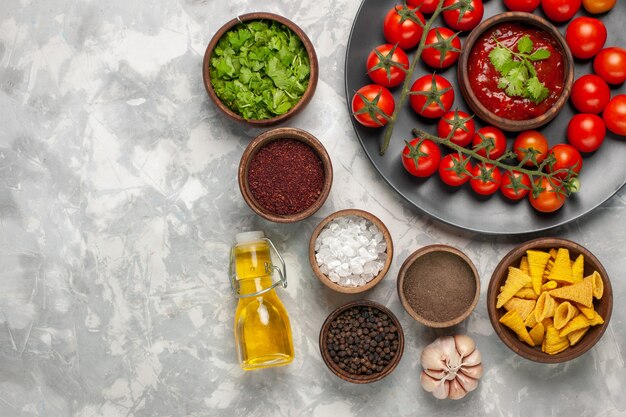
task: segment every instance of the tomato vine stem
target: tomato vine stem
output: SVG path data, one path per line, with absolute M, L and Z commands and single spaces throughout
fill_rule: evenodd
M 464 155 L 468 156 L 484 163 L 487 163 L 507 171 L 514 172 L 519 172 L 528 175 L 534 188 L 534 179 L 544 177 L 556 188 L 563 194 L 568 195 L 572 192 L 577 192 L 580 185 L 576 176 L 569 168 L 560 169 L 550 172 L 544 172 L 543 169 L 548 162 L 547 157 L 539 166 L 534 169 L 523 168 L 519 165 L 511 165 L 503 162 L 507 154 L 502 157 L 495 159 L 491 159 L 481 155 L 475 151 L 461 146 L 454 143 L 450 140 L 457 127 L 454 127 L 448 137 L 444 138 L 436 136 L 417 128 L 412 129 L 412 134 L 416 137 L 432 140 L 436 143 L 443 145 Z M 566 174 L 565 179 L 557 181 L 562 184 L 560 186 L 553 181 L 559 174 Z M 568 186 L 571 181 L 572 185 L 571 188 Z
M 406 73 L 406 77 L 403 84 L 400 96 L 395 105 L 394 111 L 388 123 L 385 128 L 383 140 L 379 152 L 381 156 L 385 154 L 389 146 L 395 123 L 409 94 L 412 79 L 412 75 L 417 64 L 425 47 L 426 39 L 431 27 L 443 10 L 444 0 L 439 0 L 437 7 L 428 21 L 423 26 L 423 32 L 417 49 L 410 64 L 409 68 Z

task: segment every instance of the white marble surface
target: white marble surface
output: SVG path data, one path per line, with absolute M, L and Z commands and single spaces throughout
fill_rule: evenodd
M 536 416 L 559 415 L 609 417 L 626 415 L 626 280 L 626 193 L 624 189 L 587 217 L 549 233 L 581 242 L 599 257 L 611 276 L 615 297 L 613 316 L 606 335 L 591 352 L 567 364 L 547 366 L 526 361 L 507 349 L 494 334 L 485 309 L 485 287 L 497 262 L 514 245 L 531 237 L 497 238 L 467 233 L 433 221 L 411 208 L 383 182 L 363 154 L 350 125 L 343 89 L 344 53 L 351 23 L 360 3 L 356 0 L 281 1 L 148 0 L 1 0 L 0 15 L 0 416 L 402 416 L 429 415 Z M 313 217 L 297 225 L 275 225 L 262 220 L 248 209 L 237 190 L 236 171 L 241 153 L 249 140 L 260 132 L 226 120 L 209 102 L 200 75 L 204 48 L 219 26 L 237 14 L 260 10 L 276 12 L 294 20 L 310 35 L 319 56 L 321 72 L 317 93 L 306 110 L 285 125 L 303 128 L 317 136 L 327 147 L 336 169 L 332 193 L 323 208 Z M 366 296 L 390 307 L 399 317 L 406 333 L 406 348 L 400 367 L 382 382 L 366 386 L 349 385 L 332 375 L 321 362 L 317 341 L 320 325 L 331 310 L 352 298 L 327 291 L 311 274 L 306 254 L 309 235 L 320 219 L 336 210 L 353 207 L 370 210 L 389 226 L 397 252 L 387 278 Z M 478 266 L 483 286 L 479 307 L 457 330 L 474 336 L 483 354 L 486 372 L 478 390 L 459 402 L 436 401 L 419 388 L 419 351 L 439 333 L 416 324 L 403 310 L 396 295 L 395 276 L 404 258 L 413 250 L 431 243 L 447 243 L 463 249 Z M 263 228 L 282 251 L 289 269 L 289 287 L 279 292 L 292 318 L 296 359 L 289 367 L 245 374 L 236 363 L 232 327 L 235 305 L 227 280 L 228 251 L 236 231 Z

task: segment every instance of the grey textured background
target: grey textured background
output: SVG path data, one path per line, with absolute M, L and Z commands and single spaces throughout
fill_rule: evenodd
M 107 2 L 58 0 L 1 0 L 0 17 L 0 416 L 399 416 L 430 415 L 537 416 L 541 415 L 626 416 L 625 322 L 626 196 L 624 189 L 589 216 L 550 233 L 582 243 L 602 260 L 612 279 L 616 303 L 608 331 L 592 352 L 567 364 L 547 366 L 528 362 L 509 351 L 494 334 L 483 303 L 489 277 L 499 259 L 514 245 L 528 238 L 495 238 L 466 233 L 431 220 L 410 207 L 382 182 L 358 145 L 346 112 L 343 85 L 344 50 L 358 0 L 289 1 L 111 0 Z M 237 14 L 260 10 L 277 12 L 297 22 L 311 37 L 320 59 L 320 80 L 315 97 L 303 113 L 286 124 L 310 131 L 326 145 L 335 166 L 335 180 L 329 200 L 314 217 L 296 225 L 275 225 L 258 218 L 245 205 L 237 189 L 236 170 L 244 146 L 260 131 L 229 122 L 209 102 L 200 77 L 203 50 L 217 28 Z M 387 278 L 366 296 L 390 307 L 399 317 L 406 333 L 406 349 L 400 367 L 382 382 L 367 386 L 349 386 L 324 369 L 316 343 L 320 326 L 330 310 L 351 299 L 327 290 L 312 275 L 306 254 L 309 235 L 320 219 L 336 210 L 353 207 L 369 210 L 388 224 L 397 252 Z M 420 350 L 441 333 L 417 325 L 403 310 L 396 295 L 395 276 L 403 260 L 416 248 L 433 243 L 451 244 L 467 252 L 479 269 L 483 286 L 480 303 L 470 318 L 455 330 L 473 335 L 483 355 L 486 372 L 477 391 L 459 402 L 436 401 L 420 389 L 418 375 Z M 245 374 L 237 365 L 231 326 L 236 304 L 230 295 L 227 276 L 228 251 L 236 231 L 263 228 L 282 251 L 288 266 L 290 286 L 279 293 L 290 313 L 297 358 L 287 367 Z

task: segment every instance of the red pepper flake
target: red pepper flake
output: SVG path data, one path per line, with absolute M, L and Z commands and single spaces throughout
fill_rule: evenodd
M 248 173 L 248 182 L 251 193 L 258 204 L 267 211 L 281 215 L 292 215 L 303 211 L 316 202 L 322 192 L 325 178 L 322 161 L 314 150 L 306 144 L 298 140 L 292 139 L 279 139 L 271 142 L 261 148 L 253 157 L 250 163 Z

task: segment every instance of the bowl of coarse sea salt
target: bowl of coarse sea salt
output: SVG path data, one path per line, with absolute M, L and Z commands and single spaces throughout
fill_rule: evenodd
M 379 283 L 385 276 L 391 264 L 393 256 L 393 243 L 388 229 L 380 219 L 368 212 L 356 209 L 348 209 L 335 212 L 322 220 L 313 232 L 309 244 L 309 259 L 313 272 L 321 282 L 329 288 L 341 293 L 355 294 L 369 290 Z

